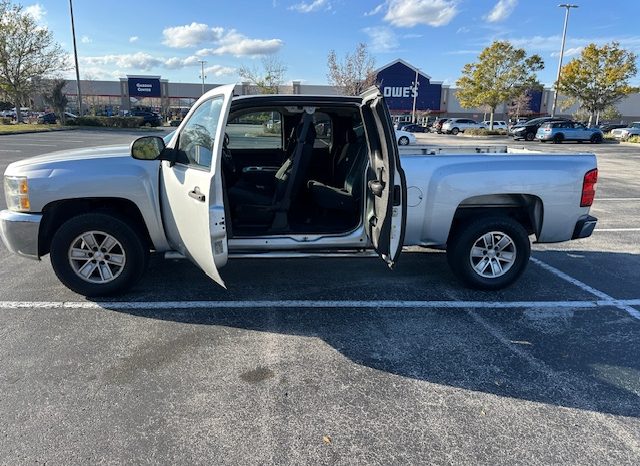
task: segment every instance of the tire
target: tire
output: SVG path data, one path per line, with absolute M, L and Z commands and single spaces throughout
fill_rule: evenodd
M 59 280 L 72 291 L 88 297 L 119 294 L 131 287 L 142 277 L 148 263 L 149 251 L 145 246 L 141 237 L 136 230 L 120 219 L 111 215 L 99 213 L 100 214 L 85 214 L 74 217 L 63 224 L 55 233 L 51 241 L 50 256 L 53 268 Z M 97 250 L 97 246 L 106 246 L 101 250 Z M 82 274 L 88 274 L 84 279 Z
M 404 146 L 409 145 L 409 141 L 408 137 L 404 136 L 403 136 L 399 138 L 398 143 L 400 146 Z
M 559 144 L 563 142 L 564 138 L 564 136 L 562 133 L 558 133 L 553 137 L 553 141 L 555 144 Z
M 457 135 L 460 131 L 457 127 L 455 127 L 451 130 L 451 134 L 453 135 Z
M 451 236 L 447 245 L 447 258 L 454 275 L 468 287 L 483 290 L 497 290 L 505 288 L 513 283 L 522 275 L 529 261 L 531 247 L 527 232 L 520 223 L 508 217 L 499 217 L 479 218 L 461 226 Z M 507 238 L 507 245 L 495 246 L 504 248 L 497 250 L 485 246 L 499 245 L 503 238 Z M 490 241 L 485 242 L 486 235 L 490 235 Z M 506 253 L 512 254 L 507 257 Z
M 601 135 L 599 134 L 595 134 L 591 136 L 590 141 L 593 144 L 599 144 L 603 142 L 603 139 Z
M 535 138 L 535 133 L 531 132 L 527 132 L 525 135 L 525 140 L 528 141 L 533 141 Z

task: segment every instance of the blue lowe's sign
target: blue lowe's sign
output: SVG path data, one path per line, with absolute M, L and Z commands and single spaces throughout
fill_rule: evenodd
M 418 87 L 416 92 L 413 84 L 416 79 L 416 70 L 400 60 L 399 60 L 382 69 L 378 72 L 376 81 L 382 91 L 388 106 L 391 111 L 405 111 L 409 112 L 413 109 L 414 96 L 415 98 L 417 111 L 424 111 L 428 109 L 436 112 L 440 110 L 440 101 L 442 88 L 441 84 L 431 84 L 428 76 L 418 73 Z
M 161 97 L 160 78 L 128 78 L 128 88 L 130 97 Z

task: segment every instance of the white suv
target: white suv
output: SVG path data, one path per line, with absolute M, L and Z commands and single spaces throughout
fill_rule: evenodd
M 463 118 L 456 118 L 446 121 L 442 126 L 442 132 L 455 135 L 468 129 L 475 128 L 485 128 L 485 125 L 474 120 Z
M 496 130 L 507 130 L 508 126 L 506 122 L 504 121 L 500 121 L 494 120 L 493 123 L 493 129 Z M 489 120 L 487 120 L 480 123 L 483 125 L 488 129 L 490 129 L 491 125 Z

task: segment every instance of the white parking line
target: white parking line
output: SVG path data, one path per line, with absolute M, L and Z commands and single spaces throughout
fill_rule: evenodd
M 609 299 L 570 301 L 499 301 L 495 302 L 481 301 L 389 301 L 381 300 L 377 301 L 341 300 L 283 300 L 265 301 L 261 300 L 233 301 L 167 301 L 151 302 L 123 301 L 105 302 L 45 301 L 0 301 L 0 309 L 19 309 L 26 308 L 49 309 L 101 309 L 124 310 L 150 310 L 173 309 L 188 310 L 266 308 L 355 308 L 360 309 L 397 308 L 410 309 L 415 308 L 432 309 L 436 308 L 457 309 L 533 309 L 576 308 L 589 309 L 604 307 L 617 307 L 635 305 L 640 305 L 640 299 L 621 300 Z
M 631 306 L 640 304 L 640 301 L 636 300 L 630 300 L 626 301 L 622 300 L 616 300 L 609 295 L 586 284 L 568 275 L 560 270 L 533 257 L 531 257 L 531 261 L 553 274 L 562 279 L 601 299 L 602 301 L 614 303 L 613 306 L 628 313 L 633 318 L 640 320 L 640 312 L 632 307 Z
M 630 197 L 628 198 L 606 198 L 602 199 L 598 198 L 593 202 L 595 203 L 599 202 L 618 201 L 640 201 L 640 198 L 636 197 Z
M 599 229 L 601 228 L 598 228 L 594 229 L 594 232 L 619 232 L 636 231 L 640 231 L 640 228 L 608 228 Z
M 34 143 L 14 142 L 8 142 L 2 141 L 3 146 L 11 145 L 16 146 L 14 145 L 23 146 L 28 146 L 47 147 L 57 147 L 60 145 L 58 144 L 48 144 Z
M 18 153 L 22 152 L 21 150 L 13 149 L 0 149 L 0 152 L 5 152 Z

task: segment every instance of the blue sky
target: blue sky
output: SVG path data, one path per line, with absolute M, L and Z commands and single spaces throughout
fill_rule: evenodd
M 334 49 L 339 57 L 353 50 L 358 42 L 366 42 L 379 67 L 399 57 L 418 67 L 434 80 L 453 85 L 465 63 L 474 61 L 481 50 L 496 39 L 507 39 L 531 53 L 540 53 L 546 64 L 538 79 L 549 86 L 555 79 L 564 15 L 556 0 L 249 0 L 172 1 L 74 0 L 74 12 L 82 78 L 112 80 L 130 74 L 160 75 L 174 82 L 199 82 L 200 68 L 199 60 L 207 60 L 207 83 L 227 83 L 239 81 L 236 71 L 240 65 L 259 65 L 261 56 L 275 54 L 288 68 L 286 81 L 299 80 L 312 84 L 326 84 L 326 58 L 329 50 Z M 603 43 L 617 39 L 626 49 L 640 52 L 640 0 L 624 0 L 606 3 L 599 0 L 576 0 L 580 7 L 571 11 L 567 39 L 565 62 L 590 42 Z M 72 51 L 68 4 L 67 0 L 41 0 L 36 3 L 22 3 L 40 22 L 50 28 L 65 49 Z

